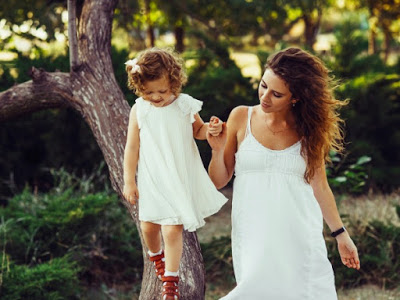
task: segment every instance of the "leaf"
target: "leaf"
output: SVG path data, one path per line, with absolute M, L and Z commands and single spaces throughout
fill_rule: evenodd
M 357 164 L 359 165 L 367 163 L 371 161 L 371 157 L 367 156 L 361 156 L 357 161 L 356 165 Z
M 339 176 L 334 179 L 335 181 L 340 183 L 348 181 L 346 180 L 348 179 L 344 176 Z

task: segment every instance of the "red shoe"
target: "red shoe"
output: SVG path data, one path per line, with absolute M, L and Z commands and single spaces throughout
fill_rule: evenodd
M 156 276 L 161 280 L 164 274 L 165 270 L 165 264 L 164 251 L 161 251 L 163 252 L 159 255 L 151 257 L 151 256 L 149 257 L 150 261 L 152 261 L 154 265 L 155 269 Z
M 177 276 L 166 276 L 168 277 L 162 276 L 163 285 L 162 300 L 178 300 L 179 298 L 179 294 L 178 287 L 179 277 Z

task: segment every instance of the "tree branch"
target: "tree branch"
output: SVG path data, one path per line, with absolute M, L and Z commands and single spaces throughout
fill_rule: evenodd
M 77 38 L 76 17 L 76 0 L 69 0 L 67 1 L 68 9 L 68 34 L 69 48 L 70 62 L 70 66 L 72 71 L 76 71 L 78 69 L 79 65 L 78 49 Z
M 54 108 L 61 108 L 71 106 L 73 99 L 69 81 L 69 74 L 58 72 L 52 73 L 48 73 L 43 70 L 32 68 L 31 73 L 32 80 L 21 84 L 16 85 L 9 89 L 0 93 L 0 123 L 26 114 L 45 109 Z

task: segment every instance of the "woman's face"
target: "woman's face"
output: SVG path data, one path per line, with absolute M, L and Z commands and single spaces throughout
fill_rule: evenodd
M 262 110 L 267 113 L 274 112 L 281 112 L 285 111 L 290 110 L 292 106 L 296 101 L 293 97 L 286 82 L 278 76 L 270 69 L 266 69 L 260 82 L 258 90 L 259 98 Z

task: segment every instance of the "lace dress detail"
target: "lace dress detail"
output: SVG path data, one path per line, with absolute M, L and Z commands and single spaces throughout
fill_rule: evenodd
M 183 224 L 185 230 L 194 231 L 205 224 L 204 219 L 218 211 L 227 200 L 215 187 L 204 168 L 197 146 L 194 140 L 192 124 L 196 113 L 201 110 L 202 102 L 184 94 L 180 94 L 178 98 L 168 105 L 163 107 L 157 107 L 141 98 L 136 100 L 138 125 L 140 129 L 140 145 L 137 178 L 139 194 L 139 220 L 164 225 L 174 225 Z
M 234 269 L 237 286 L 226 296 L 221 299 L 227 300 L 256 299 L 276 300 L 330 300 L 337 299 L 332 267 L 327 257 L 327 252 L 322 232 L 323 228 L 323 217 L 310 185 L 306 183 L 303 176 L 307 164 L 300 153 L 301 149 L 300 141 L 283 150 L 270 150 L 256 140 L 251 131 L 252 106 L 248 110 L 248 119 L 245 137 L 236 154 L 235 175 L 232 208 L 232 248 Z

